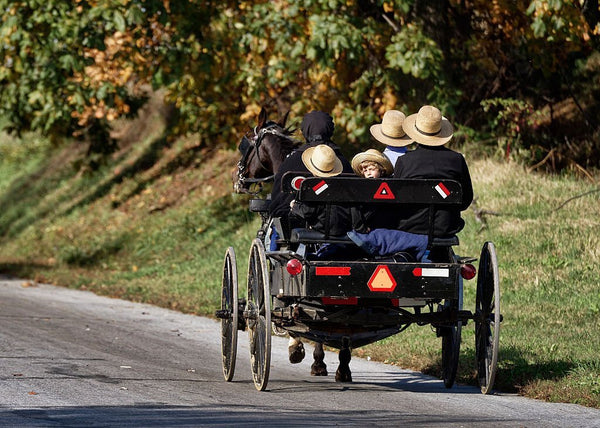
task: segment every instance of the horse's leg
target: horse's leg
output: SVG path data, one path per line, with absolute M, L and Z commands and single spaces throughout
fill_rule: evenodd
M 346 345 L 339 351 L 339 361 L 340 363 L 336 372 L 335 378 L 336 382 L 352 382 L 351 371 L 349 365 L 351 358 L 351 349 Z
M 316 343 L 315 348 L 313 353 L 314 361 L 311 367 L 311 375 L 316 376 L 327 376 L 328 374 L 326 365 L 324 361 L 325 354 L 323 348 L 323 343 Z
M 299 337 L 291 337 L 290 335 L 290 339 L 288 345 L 289 359 L 290 363 L 295 364 L 300 363 L 304 359 L 305 353 L 304 346 Z

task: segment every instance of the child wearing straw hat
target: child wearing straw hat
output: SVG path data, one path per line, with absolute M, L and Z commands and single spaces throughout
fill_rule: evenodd
M 382 228 L 394 228 L 397 217 L 394 212 L 386 208 L 377 206 L 370 204 L 361 204 L 351 208 L 352 227 L 354 231 L 366 233 L 373 229 Z M 393 166 L 389 159 L 379 151 L 375 149 L 369 149 L 354 156 L 351 162 L 352 167 L 356 174 L 365 178 L 380 178 L 392 176 L 393 171 Z
M 380 178 L 393 175 L 393 166 L 389 159 L 376 149 L 369 149 L 364 152 L 359 153 L 353 157 L 351 164 L 353 169 L 357 175 L 367 178 Z
M 397 222 L 398 214 L 389 208 L 369 204 L 365 204 L 360 206 L 352 207 L 351 211 L 352 223 L 352 230 L 346 233 L 352 241 L 369 254 L 377 256 L 384 256 L 402 251 L 413 253 L 418 260 L 423 256 L 426 244 L 421 237 L 394 229 Z M 380 178 L 392 175 L 393 169 L 392 164 L 389 159 L 376 149 L 370 149 L 356 155 L 352 160 L 351 164 L 356 173 L 367 178 Z

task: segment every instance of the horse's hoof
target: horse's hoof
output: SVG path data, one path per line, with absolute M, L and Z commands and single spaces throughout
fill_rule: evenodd
M 352 379 L 351 372 L 349 372 L 343 373 L 338 370 L 337 372 L 336 370 L 335 381 L 338 382 L 352 382 Z
M 327 368 L 325 363 L 318 364 L 314 362 L 311 366 L 311 375 L 314 376 L 326 376 L 328 375 Z
M 289 359 L 290 363 L 295 364 L 299 363 L 303 360 L 305 356 L 305 352 L 304 347 L 302 342 L 296 342 L 295 344 L 288 347 L 289 355 Z

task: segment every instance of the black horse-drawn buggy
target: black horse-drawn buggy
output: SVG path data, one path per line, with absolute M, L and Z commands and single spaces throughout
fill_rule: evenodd
M 353 246 L 352 240 L 302 228 L 288 230 L 268 215 L 269 199 L 250 199 L 250 211 L 261 214 L 262 224 L 250 248 L 247 278 L 247 292 L 240 296 L 236 257 L 233 246 L 227 249 L 223 267 L 221 307 L 215 314 L 221 319 L 223 372 L 226 380 L 231 382 L 235 369 L 238 331 L 248 329 L 253 380 L 257 390 L 264 390 L 269 380 L 272 330 L 303 338 L 340 350 L 340 369 L 346 369 L 345 381 L 351 379 L 348 366 L 351 350 L 377 341 L 403 331 L 411 325 L 431 325 L 441 340 L 442 375 L 445 386 L 449 388 L 454 384 L 459 358 L 462 326 L 471 320 L 475 322 L 476 364 L 481 391 L 486 394 L 492 391 L 497 365 L 501 316 L 499 310 L 499 279 L 495 248 L 492 242 L 484 242 L 477 271 L 471 263 L 478 259 L 457 257 L 452 248 L 460 243 L 456 236 L 439 239 L 430 235 L 427 262 L 412 260 L 406 253 L 377 258 L 358 251 L 346 258 L 334 257 L 330 259 L 315 256 L 316 249 L 324 245 Z M 367 179 L 341 176 L 326 178 L 300 176 L 292 172 L 284 175 L 282 189 L 295 193 L 296 200 L 314 204 L 331 205 L 379 204 L 385 208 L 400 209 L 404 206 L 428 208 L 431 220 L 436 209 L 460 204 L 462 195 L 460 184 L 452 180 Z M 463 308 L 463 278 L 470 279 L 476 277 L 476 303 L 474 313 Z M 272 227 L 279 228 L 278 250 L 268 250 Z

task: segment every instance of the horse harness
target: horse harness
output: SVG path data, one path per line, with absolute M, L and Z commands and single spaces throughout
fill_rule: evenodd
M 238 193 L 258 194 L 262 189 L 262 183 L 272 180 L 275 174 L 260 178 L 254 178 L 246 177 L 249 159 L 253 152 L 256 157 L 260 166 L 264 171 L 269 171 L 268 167 L 264 165 L 260 157 L 260 148 L 265 136 L 269 134 L 277 136 L 281 138 L 291 139 L 291 137 L 282 132 L 279 126 L 273 122 L 268 122 L 265 127 L 258 130 L 256 128 L 252 131 L 253 135 L 249 138 L 247 134 L 242 137 L 238 149 L 243 155 L 237 164 L 238 172 L 238 179 L 234 189 Z M 256 191 L 250 191 L 248 188 L 255 184 L 259 187 Z

